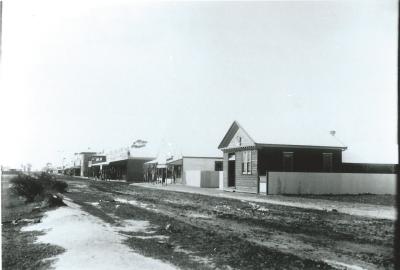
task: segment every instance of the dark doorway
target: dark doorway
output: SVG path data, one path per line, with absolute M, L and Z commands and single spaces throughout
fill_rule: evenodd
M 235 187 L 235 154 L 229 154 L 228 157 L 228 187 Z

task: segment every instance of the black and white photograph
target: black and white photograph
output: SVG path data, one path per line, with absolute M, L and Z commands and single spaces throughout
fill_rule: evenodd
M 1 264 L 4 270 L 106 270 L 277 269 L 392 270 L 400 268 L 400 251 L 397 195 L 399 164 L 398 131 L 398 84 L 399 0 L 370 0 L 162 1 L 102 0 L 0 0 L 0 96 Z

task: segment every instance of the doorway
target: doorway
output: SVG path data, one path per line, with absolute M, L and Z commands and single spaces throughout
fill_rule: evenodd
M 235 155 L 233 152 L 232 154 L 228 154 L 228 187 L 234 187 L 236 186 L 235 179 L 235 159 Z

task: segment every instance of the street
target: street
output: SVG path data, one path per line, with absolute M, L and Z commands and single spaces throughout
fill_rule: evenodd
M 69 190 L 65 198 L 69 208 L 74 205 L 104 224 L 101 226 L 110 226 L 122 236 L 123 245 L 143 256 L 152 258 L 174 267 L 186 269 L 283 269 L 393 269 L 393 250 L 394 224 L 392 220 L 368 218 L 335 212 L 300 208 L 275 204 L 247 202 L 235 199 L 213 197 L 195 194 L 145 188 L 122 182 L 108 182 L 74 178 L 68 178 Z M 75 230 L 69 230 L 68 236 L 78 242 L 83 241 L 81 232 L 74 236 Z M 90 235 L 91 227 L 83 226 L 82 230 Z M 104 243 L 103 249 L 113 246 Z M 66 247 L 68 253 L 74 246 Z M 81 250 L 81 257 L 86 254 Z M 86 248 L 90 249 L 90 242 Z M 66 255 L 60 254 L 60 258 Z

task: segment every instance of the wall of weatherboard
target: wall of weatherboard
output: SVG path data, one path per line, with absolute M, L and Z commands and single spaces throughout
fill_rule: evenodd
M 235 152 L 235 156 L 236 160 L 235 165 L 235 178 L 236 190 L 242 192 L 258 193 L 258 177 L 257 162 L 258 164 L 257 150 L 251 150 L 251 174 L 244 174 L 242 173 L 242 169 L 243 151 L 239 151 Z

